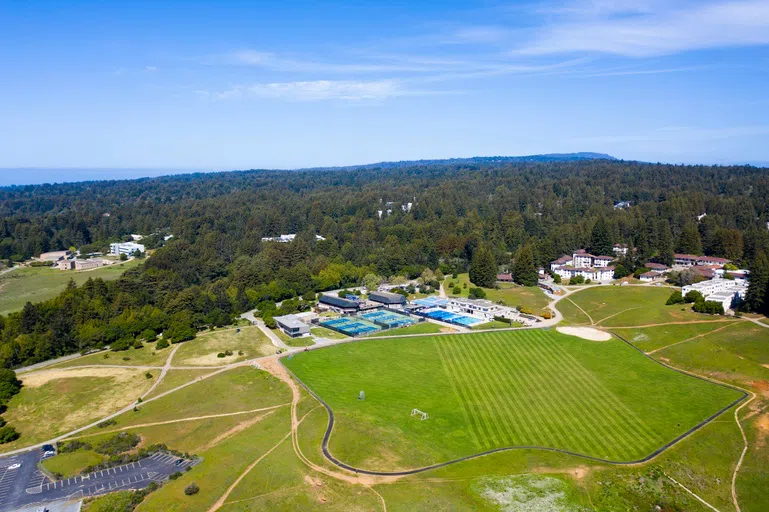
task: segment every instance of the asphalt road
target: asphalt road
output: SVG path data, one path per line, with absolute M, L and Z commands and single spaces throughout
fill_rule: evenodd
M 41 450 L 34 450 L 22 454 L 0 459 L 0 512 L 9 512 L 26 505 L 47 503 L 68 498 L 79 498 L 107 493 L 121 489 L 140 489 L 146 487 L 151 481 L 160 482 L 176 471 L 183 471 L 195 462 L 186 459 L 178 465 L 174 463 L 178 460 L 176 456 L 158 453 L 136 462 L 54 482 L 46 478 L 37 468 L 37 463 L 40 459 Z M 21 467 L 12 470 L 8 467 L 21 462 Z

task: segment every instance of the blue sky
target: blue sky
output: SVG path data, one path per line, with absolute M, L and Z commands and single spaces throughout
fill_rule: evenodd
M 221 2 L 4 2 L 0 4 L 0 167 L 201 169 L 282 168 L 354 164 L 386 160 L 593 151 L 648 161 L 718 163 L 769 161 L 769 4 L 766 0 L 630 1 L 583 0 L 530 2 L 413 1 L 365 2 Z M 0 183 L 14 183 L 14 173 L 5 171 Z

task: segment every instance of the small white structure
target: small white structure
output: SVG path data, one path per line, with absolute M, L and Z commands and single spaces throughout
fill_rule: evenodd
M 130 255 L 134 254 L 137 250 L 144 254 L 145 250 L 145 246 L 143 244 L 139 244 L 135 242 L 125 242 L 121 243 L 114 243 L 110 244 L 110 253 L 114 255 L 119 255 L 123 254 Z
M 293 338 L 305 336 L 310 336 L 310 327 L 294 315 L 289 314 L 289 315 L 278 316 L 274 318 L 278 326 L 284 333 Z
M 664 274 L 660 272 L 654 271 L 653 270 L 644 273 L 639 276 L 639 279 L 643 282 L 653 282 L 658 281 L 664 278 Z
M 138 242 L 140 241 L 144 238 L 143 235 L 136 234 L 132 234 L 130 235 L 134 242 Z
M 414 408 L 411 412 L 411 416 L 418 416 L 420 420 L 424 421 L 425 420 L 429 419 L 429 417 L 428 413 L 421 411 L 418 409 Z
M 623 256 L 627 255 L 629 248 L 627 244 L 614 244 L 613 249 L 614 254 L 617 256 Z
M 262 237 L 261 240 L 263 242 L 272 242 L 287 243 L 292 241 L 298 236 L 294 233 L 289 234 L 282 234 L 278 236 L 274 237 Z M 316 241 L 323 241 L 327 239 L 320 235 L 315 234 Z

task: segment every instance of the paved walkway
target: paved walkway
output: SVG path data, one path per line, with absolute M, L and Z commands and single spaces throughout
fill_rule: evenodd
M 262 320 L 254 315 L 255 310 L 254 310 L 241 314 L 240 317 L 249 321 L 260 329 L 271 341 L 273 345 L 283 350 L 290 350 L 291 348 L 286 344 L 270 329 L 266 326 Z

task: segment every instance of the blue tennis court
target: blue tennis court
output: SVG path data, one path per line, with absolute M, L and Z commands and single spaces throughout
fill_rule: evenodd
M 356 336 L 369 334 L 381 330 L 380 327 L 373 323 L 362 319 L 346 317 L 341 317 L 322 321 L 318 324 L 322 326 L 349 336 Z
M 443 299 L 439 297 L 430 296 L 420 299 L 414 300 L 413 303 L 419 305 L 427 307 L 433 307 L 444 306 L 448 305 L 448 299 Z
M 467 327 L 481 323 L 484 323 L 484 320 L 464 315 L 453 313 L 440 309 L 435 309 L 431 310 L 426 310 L 419 313 L 425 317 L 453 324 Z
M 359 317 L 372 322 L 388 329 L 406 326 L 416 323 L 416 321 L 408 316 L 390 311 L 382 310 L 378 310 L 360 314 Z

